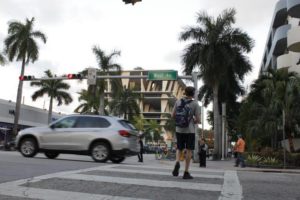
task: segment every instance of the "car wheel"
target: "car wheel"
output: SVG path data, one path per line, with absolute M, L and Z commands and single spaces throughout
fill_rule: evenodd
M 37 140 L 35 140 L 31 138 L 25 138 L 21 141 L 20 146 L 20 150 L 21 154 L 25 157 L 33 157 L 37 154 L 38 148 L 36 141 Z
M 124 161 L 125 159 L 125 157 L 118 156 L 120 157 L 116 156 L 118 157 L 111 157 L 110 160 L 114 163 L 120 163 Z
M 59 153 L 49 152 L 45 152 L 45 156 L 50 159 L 54 159 L 58 157 Z
M 91 157 L 92 157 L 94 161 L 99 162 L 106 162 L 110 157 L 110 149 L 107 143 L 103 142 L 98 142 L 94 144 L 93 145 L 91 149 Z

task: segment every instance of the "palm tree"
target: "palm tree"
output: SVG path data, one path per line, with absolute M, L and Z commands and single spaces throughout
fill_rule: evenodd
M 162 139 L 161 134 L 160 136 L 161 131 L 161 127 L 160 126 L 157 122 L 158 121 L 152 120 L 148 120 L 146 126 L 147 124 L 146 132 L 147 134 L 145 138 L 148 141 L 151 137 L 151 140 L 155 140 L 153 141 L 157 142 Z
M 146 122 L 144 118 L 142 117 L 144 116 L 138 115 L 137 116 L 133 116 L 133 124 L 137 130 L 138 130 L 140 135 L 143 133 L 145 126 Z
M 140 111 L 139 106 L 137 102 L 139 98 L 139 95 L 136 94 L 131 91 L 131 90 L 124 88 L 118 95 L 114 97 L 114 98 L 110 103 L 111 111 L 115 114 L 119 116 L 124 115 L 124 118 L 128 120 L 130 120 L 132 119 L 134 114 L 138 114 Z
M 4 65 L 5 64 L 5 60 L 4 56 L 0 53 L 0 65 Z
M 277 148 L 278 134 L 278 127 L 282 126 L 283 110 L 285 113 L 285 118 L 286 124 L 284 128 L 290 143 L 291 151 L 293 151 L 292 135 L 298 132 L 298 126 L 300 119 L 300 105 L 299 101 L 300 97 L 300 80 L 296 73 L 290 72 L 286 69 L 274 70 L 269 69 L 266 74 L 260 76 L 251 87 L 251 92 L 243 104 L 240 118 L 244 120 L 240 123 L 242 127 L 254 137 L 259 138 L 263 142 L 262 146 L 270 145 L 274 148 Z M 248 121 L 248 124 L 243 122 Z
M 120 56 L 120 51 L 118 51 L 114 50 L 113 52 L 108 55 L 105 54 L 105 52 L 95 45 L 92 50 L 96 57 L 98 64 L 99 68 L 100 68 L 97 73 L 99 75 L 107 75 L 120 74 L 121 69 L 120 65 L 113 62 L 113 58 L 117 56 Z M 104 102 L 104 91 L 106 86 L 105 81 L 104 79 L 98 79 L 97 82 L 97 90 L 99 90 L 100 97 L 99 108 L 99 113 L 100 115 L 104 115 L 104 107 L 105 109 Z M 116 81 L 119 81 L 114 79 L 111 82 L 113 86 Z M 117 90 L 118 88 L 119 87 L 114 88 Z
M 62 105 L 63 103 L 67 105 L 72 102 L 72 98 L 69 93 L 65 92 L 70 88 L 70 84 L 65 83 L 61 80 L 41 80 L 43 81 L 35 82 L 31 82 L 30 86 L 36 86 L 40 88 L 40 89 L 35 92 L 32 96 L 32 100 L 35 101 L 37 98 L 42 97 L 47 94 L 50 98 L 49 108 L 48 117 L 48 125 L 51 121 L 52 117 L 52 112 L 53 102 L 54 98 L 58 103 L 58 106 Z M 53 76 L 50 70 L 46 70 L 48 71 L 45 71 L 46 77 L 50 78 L 54 77 Z
M 232 82 L 233 77 L 236 81 L 242 81 L 246 73 L 250 71 L 252 67 L 244 53 L 248 53 L 252 49 L 253 43 L 252 39 L 244 32 L 237 28 L 233 28 L 232 26 L 235 22 L 235 15 L 236 13 L 234 9 L 227 9 L 220 14 L 215 20 L 213 17 L 208 16 L 206 12 L 198 13 L 197 22 L 199 25 L 195 27 L 188 27 L 180 34 L 180 39 L 184 41 L 191 40 L 194 42 L 189 44 L 184 51 L 182 59 L 184 66 L 184 72 L 189 75 L 197 66 L 203 81 L 212 91 L 214 119 L 214 136 L 215 140 L 214 147 L 214 158 L 220 158 L 221 152 L 220 144 L 221 145 L 220 136 L 221 138 L 220 125 L 219 96 L 220 86 L 228 82 Z
M 20 75 L 23 76 L 25 69 L 25 65 L 31 61 L 33 63 L 38 59 L 39 53 L 39 48 L 35 39 L 39 39 L 46 44 L 46 36 L 42 32 L 33 30 L 34 22 L 34 18 L 30 19 L 32 20 L 26 19 L 25 25 L 17 21 L 13 21 L 9 23 L 8 35 L 4 42 L 5 46 L 5 50 L 4 50 L 8 57 L 9 62 L 15 59 L 22 62 Z M 19 82 L 16 103 L 15 115 L 14 122 L 13 132 L 16 136 L 17 132 L 20 110 L 22 94 L 23 81 L 20 80 Z
M 80 103 L 80 101 L 84 101 L 84 103 L 81 103 L 74 111 L 74 112 L 79 113 L 88 113 L 99 114 L 99 93 L 92 93 L 84 89 L 82 89 L 81 92 L 77 93 L 80 95 L 78 99 Z

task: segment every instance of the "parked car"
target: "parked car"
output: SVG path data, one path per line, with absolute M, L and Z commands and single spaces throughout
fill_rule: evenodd
M 47 158 L 54 159 L 61 153 L 65 153 L 85 155 L 89 155 L 97 162 L 106 162 L 108 159 L 115 163 L 119 163 L 123 161 L 126 156 L 138 154 L 139 146 L 137 142 L 137 132 L 134 126 L 127 121 L 116 117 L 93 115 L 71 115 L 59 119 L 48 126 L 42 127 L 27 128 L 19 132 L 16 138 L 16 147 L 24 157 L 34 157 L 39 152 L 43 152 Z

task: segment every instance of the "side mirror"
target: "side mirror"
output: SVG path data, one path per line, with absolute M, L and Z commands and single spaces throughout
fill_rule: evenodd
M 54 124 L 53 124 L 49 126 L 51 129 L 55 129 L 55 128 Z

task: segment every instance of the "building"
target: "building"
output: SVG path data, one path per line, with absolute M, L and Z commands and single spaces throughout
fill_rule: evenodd
M 288 68 L 289 71 L 296 72 L 300 74 L 300 0 L 279 0 L 276 5 L 271 24 L 270 30 L 268 36 L 261 66 L 260 73 L 265 72 L 268 68 L 277 69 Z M 293 141 L 295 150 L 300 149 L 300 139 L 294 139 Z M 287 140 L 285 141 L 285 145 L 289 151 L 289 144 Z
M 44 126 L 48 124 L 48 111 L 43 109 L 41 109 L 26 105 L 22 104 L 21 107 L 20 112 L 19 125 L 19 129 L 23 129 L 29 127 L 40 126 Z M 4 139 L 5 134 L 11 134 L 11 131 L 13 127 L 15 110 L 15 102 L 10 101 L 6 100 L 0 99 L 0 141 L 3 141 Z M 52 116 L 53 116 L 52 120 L 53 120 L 57 119 L 62 116 L 60 113 L 55 113 L 54 111 Z
M 300 73 L 300 28 L 299 24 L 300 20 L 300 0 L 279 0 L 276 5 L 272 20 L 271 25 L 268 36 L 260 70 L 260 74 L 264 72 L 269 68 L 275 69 L 279 69 L 288 67 L 288 70 Z
M 174 104 L 177 99 L 183 96 L 186 85 L 181 79 L 173 80 L 155 80 L 151 81 L 144 78 L 122 78 L 122 83 L 123 87 L 127 88 L 137 93 L 141 96 L 141 100 L 138 102 L 142 115 L 145 120 L 156 120 L 158 124 L 163 126 L 170 118 L 165 114 L 170 114 L 172 110 Z M 121 75 L 126 77 L 135 76 L 148 76 L 148 73 L 152 71 L 150 70 L 136 69 L 138 70 L 122 71 Z M 110 98 L 109 95 L 111 92 L 111 87 L 108 80 L 108 87 L 106 93 L 106 98 Z M 160 71 L 158 70 L 153 70 L 154 71 Z

